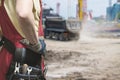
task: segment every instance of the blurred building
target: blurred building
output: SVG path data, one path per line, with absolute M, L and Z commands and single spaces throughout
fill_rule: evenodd
M 107 20 L 112 21 L 118 19 L 119 19 L 120 9 L 120 0 L 117 0 L 117 3 L 116 3 L 111 6 L 107 7 L 107 12 L 106 10 L 107 16 Z

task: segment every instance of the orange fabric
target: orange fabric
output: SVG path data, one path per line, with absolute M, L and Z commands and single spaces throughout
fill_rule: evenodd
M 6 74 L 7 72 L 12 59 L 12 55 L 4 48 L 0 51 L 0 80 L 6 80 Z
M 40 15 L 39 28 L 39 36 L 44 36 L 44 33 L 42 23 L 42 0 L 40 0 L 40 6 L 41 10 Z
M 10 20 L 3 5 L 3 0 L 2 1 L 2 6 L 0 6 L 0 24 L 2 31 L 3 35 L 12 42 L 15 46 L 20 48 L 21 47 L 25 47 L 23 45 L 19 43 L 19 40 L 22 39 L 22 38 L 18 32 L 16 30 Z M 7 80 L 5 78 L 7 77 L 5 77 L 9 67 L 11 63 L 12 58 L 12 54 L 10 53 L 3 47 L 1 51 L 0 52 L 0 80 Z

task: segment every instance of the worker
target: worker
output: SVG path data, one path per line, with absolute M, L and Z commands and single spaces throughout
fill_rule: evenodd
M 26 64 L 28 66 L 38 66 L 37 63 L 39 63 L 39 61 L 37 62 L 39 59 L 35 59 L 40 57 L 40 67 L 42 70 L 42 72 L 44 72 L 44 63 L 43 58 L 45 53 L 46 47 L 46 46 L 43 35 L 44 35 L 43 33 L 41 21 L 42 21 L 41 10 L 42 12 L 41 0 L 0 0 L 0 26 L 1 30 L 0 32 L 2 32 L 0 35 L 2 34 L 0 43 L 2 47 L 2 48 L 0 51 L 0 80 L 14 80 L 11 74 L 14 74 L 14 72 L 18 72 L 15 74 L 19 73 L 20 70 L 17 70 L 18 66 L 19 66 L 18 63 L 22 66 L 22 64 Z M 45 77 L 43 73 L 43 76 L 42 80 L 45 80 Z M 29 74 L 30 73 L 28 69 Z M 13 66 L 15 67 L 10 67 Z M 17 67 L 16 65 L 17 63 Z M 21 68 L 20 66 L 19 68 Z M 23 56 L 20 56 L 21 55 Z M 35 56 L 32 56 L 33 55 Z

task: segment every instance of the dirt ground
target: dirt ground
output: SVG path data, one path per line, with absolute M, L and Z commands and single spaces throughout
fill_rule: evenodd
M 62 41 L 50 40 L 46 39 L 47 46 L 46 63 L 48 67 L 47 78 L 47 80 L 120 80 L 120 48 L 120 38 L 112 38 L 92 37 L 88 35 L 82 35 L 87 32 L 89 31 L 84 31 L 84 33 L 82 33 L 80 40 L 76 41 Z M 90 34 L 89 32 L 88 34 Z

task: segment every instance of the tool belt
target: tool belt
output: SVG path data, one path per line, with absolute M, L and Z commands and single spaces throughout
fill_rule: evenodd
M 44 70 L 42 70 L 40 64 L 41 66 L 40 62 L 41 64 L 41 54 L 38 54 L 34 52 L 33 51 L 26 48 L 16 48 L 14 44 L 10 41 L 4 37 L 3 36 L 2 40 L 4 44 L 3 43 L 3 47 L 4 47 L 13 55 L 13 59 L 9 68 L 8 72 L 6 76 L 7 80 L 15 80 L 20 79 L 31 80 L 29 79 L 36 80 L 45 80 L 44 74 L 45 75 L 46 73 L 46 68 L 45 66 Z M 28 65 L 27 68 L 27 72 L 23 74 L 23 69 L 22 71 L 23 67 L 23 64 L 27 64 Z

